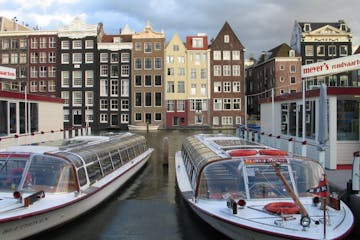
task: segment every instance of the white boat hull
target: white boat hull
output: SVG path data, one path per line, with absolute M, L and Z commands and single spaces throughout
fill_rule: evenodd
M 353 224 L 353 217 L 350 210 L 345 204 L 341 203 L 341 208 L 342 219 L 330 218 L 334 221 L 328 228 L 328 232 L 325 238 L 323 232 L 323 227 L 312 222 L 312 230 L 297 228 L 300 224 L 300 216 L 293 215 L 294 220 L 285 221 L 282 226 L 276 226 L 275 221 L 279 221 L 280 216 L 275 216 L 265 212 L 262 207 L 272 200 L 265 200 L 248 202 L 245 209 L 239 209 L 237 214 L 233 214 L 231 209 L 226 207 L 226 200 L 218 200 L 220 201 L 201 199 L 195 200 L 193 197 L 193 190 L 186 174 L 185 166 L 181 156 L 180 152 L 177 152 L 175 158 L 176 173 L 177 185 L 182 196 L 187 203 L 197 215 L 215 229 L 225 235 L 232 239 L 250 240 L 267 239 L 265 240 L 285 239 L 343 239 L 352 229 L 347 227 Z M 317 207 L 313 207 L 311 199 L 303 200 L 309 212 L 310 216 L 314 216 L 312 220 L 321 218 Z M 329 211 L 328 215 L 338 214 L 333 210 Z
M 0 219 L 0 239 L 12 240 L 25 238 L 37 234 L 68 222 L 94 208 L 110 196 L 124 184 L 128 180 L 142 168 L 150 157 L 153 149 L 150 149 L 114 172 L 108 176 L 96 183 L 95 190 L 89 193 L 81 193 L 77 195 L 74 193 L 68 193 L 67 200 L 66 202 L 58 202 L 58 204 L 51 207 L 47 207 L 45 201 L 53 196 L 47 195 L 44 198 L 30 206 L 28 211 L 24 208 L 18 210 L 24 214 L 18 214 L 19 219 L 11 218 L 11 221 L 6 221 L 6 219 Z M 41 210 L 41 204 L 45 205 Z M 59 198 L 56 195 L 54 199 Z M 72 198 L 68 196 L 72 194 Z M 36 206 L 36 211 L 33 211 Z

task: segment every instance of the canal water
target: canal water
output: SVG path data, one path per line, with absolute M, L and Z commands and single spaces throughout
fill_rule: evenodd
M 193 213 L 189 207 L 185 204 L 176 188 L 176 183 L 174 161 L 174 155 L 176 151 L 180 150 L 183 139 L 188 136 L 198 133 L 224 133 L 235 134 L 234 130 L 161 130 L 152 132 L 137 132 L 147 137 L 149 143 L 155 150 L 150 160 L 138 174 L 103 204 L 89 213 L 67 224 L 38 236 L 33 239 L 62 240 L 141 240 L 158 240 L 162 239 L 171 240 L 191 239 L 204 240 L 226 240 L 227 238 L 213 229 Z M 168 166 L 164 166 L 164 143 L 166 137 L 168 144 Z

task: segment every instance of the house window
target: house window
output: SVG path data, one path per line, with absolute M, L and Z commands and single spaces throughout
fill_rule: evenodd
M 72 45 L 73 49 L 81 49 L 82 47 L 82 41 L 80 40 L 73 40 L 73 47 Z
M 214 91 L 215 93 L 223 91 L 222 90 L 222 86 L 221 82 L 214 82 Z
M 335 45 L 331 45 L 329 46 L 328 47 L 328 55 L 331 56 L 336 56 L 336 46 Z
M 233 82 L 233 92 L 240 92 L 241 91 L 241 87 L 240 82 Z
M 155 75 L 155 86 L 161 86 L 162 84 L 162 79 L 161 75 Z
M 224 82 L 224 92 L 231 92 L 231 82 Z
M 135 85 L 137 86 L 141 86 L 142 84 L 142 76 L 140 75 L 136 75 L 135 78 Z
M 125 63 L 129 63 L 130 61 L 130 53 L 121 53 L 121 62 Z
M 124 111 L 128 111 L 129 109 L 129 100 L 127 99 L 122 99 L 121 102 L 121 110 Z
M 70 42 L 68 40 L 65 40 L 61 41 L 61 49 L 70 49 Z
M 101 79 L 100 82 L 100 96 L 108 96 L 108 80 L 106 79 Z
M 140 58 L 135 58 L 135 64 L 134 62 L 135 66 L 135 69 L 141 69 L 142 67 L 142 59 Z
M 179 93 L 185 93 L 185 82 L 183 81 L 179 81 L 177 87 L 178 88 L 177 91 Z
M 224 102 L 223 109 L 226 110 L 230 110 L 231 108 L 231 99 L 227 98 L 222 99 L 224 100 L 223 104 Z
M 82 62 L 82 54 L 80 53 L 73 53 L 73 63 L 76 64 L 81 64 Z
M 160 58 L 155 58 L 154 68 L 157 69 L 161 69 L 162 67 L 162 59 Z
M 201 84 L 201 90 L 200 88 L 201 95 L 204 95 L 202 96 L 206 95 L 206 84 Z
M 290 78 L 290 82 L 291 84 L 295 84 L 296 82 L 296 77 L 295 76 L 291 76 Z
M 221 118 L 222 124 L 223 125 L 233 125 L 233 117 L 229 116 L 225 116 Z
M 135 113 L 135 121 L 141 121 L 142 119 L 142 114 L 140 113 Z
M 180 112 L 181 110 L 181 112 L 185 111 L 185 101 L 183 100 L 177 100 L 177 111 Z
M 203 68 L 201 70 L 201 79 L 207 79 L 207 69 Z
M 117 53 L 110 53 L 110 62 L 113 63 L 118 63 L 119 61 L 119 53 L 115 52 Z
M 160 96 L 162 96 L 160 92 L 156 92 L 155 95 L 155 106 L 157 107 L 161 107 L 162 103 L 162 97 Z
M 86 91 L 85 94 L 86 99 L 84 100 L 86 101 L 85 104 L 87 106 L 93 106 L 94 100 L 94 92 L 92 91 Z
M 88 49 L 93 49 L 94 47 L 94 41 L 92 40 L 86 40 L 85 43 L 85 48 Z
M 231 60 L 231 52 L 229 51 L 223 51 L 223 60 Z
M 73 91 L 73 106 L 81 106 L 83 102 L 82 99 L 82 92 L 80 91 Z
M 221 51 L 214 51 L 213 60 L 221 60 Z
M 108 100 L 106 99 L 100 99 L 100 110 L 108 110 Z
M 224 65 L 223 68 L 223 76 L 231 76 L 231 65 Z
M 129 123 L 129 115 L 127 114 L 121 114 L 121 122 L 122 124 L 127 123 Z
M 61 63 L 64 64 L 69 64 L 70 58 L 69 57 L 69 53 L 65 53 L 61 54 Z
M 195 48 L 202 48 L 203 46 L 203 39 L 201 38 L 192 38 L 192 47 Z
M 152 75 L 145 75 L 145 86 L 152 86 Z
M 111 96 L 118 96 L 119 87 L 118 85 L 119 83 L 117 79 L 112 79 L 111 82 Z
M 115 110 L 116 112 L 119 108 L 118 99 L 111 99 L 110 102 L 110 110 Z
M 224 35 L 224 43 L 229 43 L 229 35 Z
M 108 115 L 104 113 L 101 113 L 100 116 L 100 122 L 103 123 L 107 123 L 108 121 Z
M 100 62 L 103 63 L 107 63 L 108 61 L 108 53 L 100 53 Z
M 48 56 L 49 60 L 48 59 L 49 63 L 55 63 L 56 61 L 56 53 L 54 52 L 49 52 Z
M 82 72 L 80 71 L 73 71 L 72 73 L 73 87 L 82 87 Z
M 296 71 L 296 66 L 294 65 L 290 65 L 290 71 L 291 73 L 295 73 Z
M 145 58 L 144 61 L 145 61 L 144 64 L 144 68 L 148 70 L 152 68 L 152 63 L 151 58 Z
M 320 56 L 325 56 L 325 46 L 324 45 L 320 45 L 318 46 L 317 47 L 317 55 Z
M 135 92 L 135 106 L 139 106 L 138 107 L 142 106 L 142 97 L 141 93 L 137 92 L 136 94 Z
M 221 76 L 222 74 L 221 75 L 222 69 L 221 65 L 214 65 L 214 76 Z
M 219 98 L 215 98 L 214 101 L 214 105 L 213 106 L 214 110 L 222 110 L 222 99 Z
M 67 91 L 62 91 L 61 94 L 61 98 L 64 99 L 64 105 L 69 105 L 69 92 Z
M 145 95 L 145 106 L 148 107 L 152 106 L 152 99 L 151 92 L 146 92 Z
M 305 55 L 308 56 L 314 56 L 314 47 L 311 45 L 306 45 L 305 48 Z
M 144 45 L 144 52 L 147 53 L 151 53 L 152 51 L 152 43 L 148 42 L 145 42 Z
M 108 65 L 100 65 L 100 76 L 108 76 Z
M 85 73 L 85 86 L 88 87 L 92 87 L 94 83 L 94 74 L 93 70 L 86 70 Z
M 85 53 L 85 63 L 93 63 L 94 57 L 93 58 L 93 53 Z
M 174 112 L 175 108 L 175 100 L 168 100 L 167 103 L 167 112 Z
M 129 79 L 121 79 L 121 96 L 124 97 L 128 97 L 129 95 Z
M 232 68 L 233 73 L 231 74 L 234 76 L 240 76 L 240 65 L 233 65 Z
M 175 92 L 175 88 L 174 83 L 173 81 L 168 81 L 167 84 L 167 93 L 174 93 Z
M 130 66 L 128 65 L 121 65 L 121 76 L 124 77 L 128 77 L 130 74 Z
M 237 98 L 233 99 L 233 109 L 236 110 L 240 110 L 241 108 L 241 99 L 240 98 Z
M 61 86 L 64 87 L 69 87 L 70 83 L 70 81 L 69 72 L 67 71 L 61 71 Z
M 348 47 L 345 45 L 341 45 L 340 48 L 340 56 L 347 56 L 348 54 Z
M 234 50 L 236 51 L 232 51 L 232 59 L 235 60 L 240 60 L 240 51 Z

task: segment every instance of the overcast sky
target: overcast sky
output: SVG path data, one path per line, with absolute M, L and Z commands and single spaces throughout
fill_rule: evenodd
M 0 15 L 11 19 L 16 17 L 20 23 L 25 23 L 32 27 L 37 26 L 44 30 L 48 29 L 56 30 L 59 26 L 69 24 L 77 15 L 89 24 L 103 23 L 106 34 L 117 34 L 127 23 L 131 29 L 137 32 L 142 31 L 148 19 L 155 31 L 164 31 L 168 42 L 176 31 L 185 42 L 186 35 L 194 35 L 198 33 L 206 33 L 210 40 L 216 36 L 225 22 L 229 23 L 246 49 L 247 56 L 254 55 L 257 59 L 261 51 L 269 50 L 283 43 L 289 44 L 292 31 L 295 21 L 328 22 L 336 22 L 342 18 L 351 28 L 353 35 L 353 46 L 360 45 L 360 19 L 359 14 L 360 0 L 231 0 L 103 0 L 5 0 L 0 0 Z

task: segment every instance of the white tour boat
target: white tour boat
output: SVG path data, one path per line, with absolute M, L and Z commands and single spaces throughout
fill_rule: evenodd
M 324 171 L 318 162 L 298 156 L 290 156 L 284 151 L 246 142 L 238 137 L 221 134 L 198 134 L 185 139 L 182 145 L 182 149 L 176 153 L 175 160 L 177 185 L 184 199 L 189 205 L 203 220 L 222 233 L 233 239 L 342 239 L 349 235 L 353 227 L 354 218 L 350 209 L 333 194 L 329 196 Z
M 48 142 L 36 145 L 14 146 L 0 152 L 0 239 L 21 239 L 44 231 L 65 223 L 75 218 L 98 205 L 112 194 L 130 178 L 141 169 L 150 157 L 153 151 L 147 144 L 146 139 L 142 136 L 131 133 L 121 133 L 116 135 L 100 136 L 81 136 L 56 142 Z

